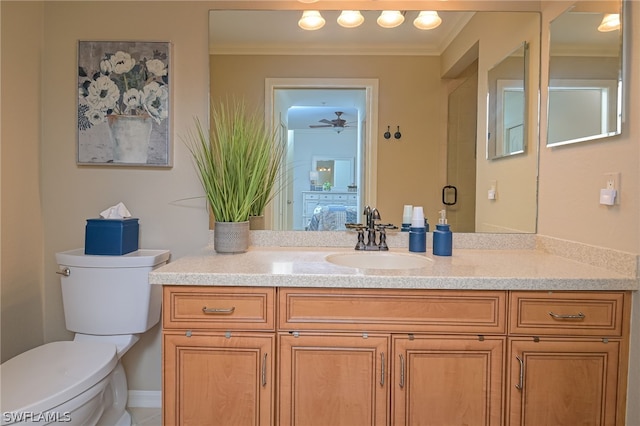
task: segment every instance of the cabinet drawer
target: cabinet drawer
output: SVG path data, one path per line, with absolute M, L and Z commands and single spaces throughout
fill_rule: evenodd
M 304 199 L 307 200 L 318 200 L 319 198 L 319 194 L 304 194 Z
M 275 288 L 220 287 L 165 286 L 163 290 L 163 327 L 167 329 L 206 329 L 229 330 L 274 330 L 275 318 Z
M 510 334 L 543 335 L 606 336 L 621 337 L 623 332 L 623 313 L 630 308 L 625 305 L 629 299 L 624 292 L 512 292 L 510 298 Z
M 506 332 L 506 291 L 478 291 L 394 290 L 279 288 L 279 328 L 286 330 L 330 330 L 420 332 L 491 334 L 502 334 Z

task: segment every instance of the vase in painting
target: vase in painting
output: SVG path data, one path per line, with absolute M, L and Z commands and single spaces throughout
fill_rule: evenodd
M 108 115 L 107 118 L 113 145 L 113 159 L 115 163 L 134 163 L 147 164 L 148 150 L 152 127 L 152 118 L 148 115 Z

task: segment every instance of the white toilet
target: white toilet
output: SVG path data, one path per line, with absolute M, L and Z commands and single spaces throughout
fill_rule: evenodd
M 66 325 L 67 329 L 76 333 L 73 341 L 52 342 L 32 349 L 0 364 L 0 381 L 2 388 L 0 399 L 1 425 L 28 424 L 102 425 L 109 426 L 131 425 L 131 418 L 126 409 L 128 391 L 125 373 L 119 358 L 139 339 L 138 334 L 144 333 L 160 321 L 162 287 L 148 284 L 148 272 L 167 263 L 170 253 L 165 250 L 140 250 L 121 256 L 107 256 L 85 255 L 83 249 L 55 253 L 61 280 Z

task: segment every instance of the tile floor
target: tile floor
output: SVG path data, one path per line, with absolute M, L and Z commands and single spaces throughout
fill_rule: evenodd
M 133 407 L 129 407 L 128 410 L 132 417 L 132 426 L 162 426 L 161 408 Z

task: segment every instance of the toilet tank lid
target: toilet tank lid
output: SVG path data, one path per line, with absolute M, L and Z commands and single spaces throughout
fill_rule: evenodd
M 30 412 L 39 413 L 48 411 L 73 398 L 91 387 L 107 376 L 115 367 L 117 363 L 116 346 L 110 343 L 61 341 L 46 344 L 32 349 L 6 361 L 0 365 L 0 381 L 2 388 L 0 403 L 3 412 Z
M 78 267 L 117 268 L 152 267 L 166 263 L 170 256 L 170 250 L 162 250 L 140 249 L 133 252 L 118 256 L 102 255 L 88 255 L 84 253 L 84 248 L 56 253 L 56 260 L 59 265 Z

